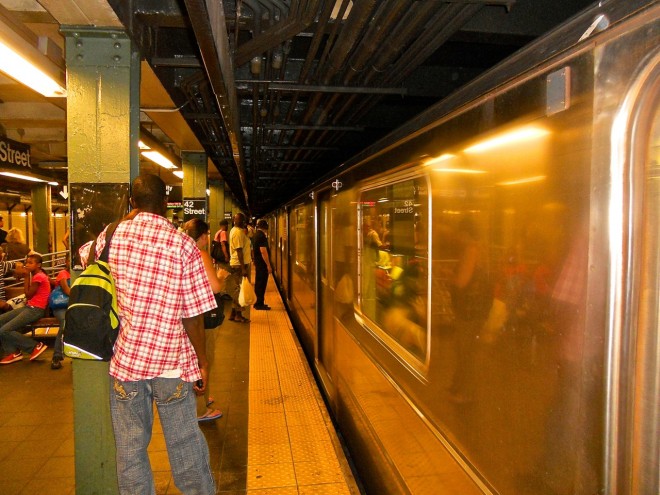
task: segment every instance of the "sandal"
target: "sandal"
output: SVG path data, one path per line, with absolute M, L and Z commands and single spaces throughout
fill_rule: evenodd
M 236 311 L 234 310 L 232 310 L 230 315 L 228 319 L 230 321 L 235 321 L 236 315 Z
M 216 400 L 212 397 L 209 397 L 206 404 L 207 407 L 211 406 L 215 401 Z
M 201 422 L 214 420 L 219 418 L 223 416 L 223 414 L 220 410 L 214 409 L 207 409 L 207 410 L 203 416 L 197 417 L 198 422 Z
M 240 323 L 249 323 L 250 321 L 250 320 L 246 318 L 239 314 L 240 315 L 237 315 L 233 321 Z

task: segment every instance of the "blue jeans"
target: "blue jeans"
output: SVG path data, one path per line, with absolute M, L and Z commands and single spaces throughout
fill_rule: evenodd
M 58 309 L 52 310 L 54 316 L 58 319 L 59 325 L 58 333 L 55 340 L 54 348 L 53 359 L 61 360 L 64 358 L 63 351 L 63 343 L 62 338 L 66 309 L 67 308 Z
M 155 487 L 147 450 L 151 439 L 153 423 L 153 401 L 156 403 L 165 439 L 175 485 L 185 495 L 211 495 L 216 493 L 214 479 L 211 471 L 208 447 L 204 436 L 199 428 L 196 413 L 196 401 L 192 383 L 176 378 L 159 378 L 126 382 L 110 377 L 110 406 L 117 453 L 117 471 L 119 490 L 122 495 L 134 494 L 155 495 Z
M 17 331 L 34 322 L 43 317 L 45 313 L 44 309 L 30 306 L 24 306 L 24 307 L 12 310 L 4 314 L 0 315 L 0 344 L 6 353 L 13 353 L 19 350 L 27 352 L 31 352 L 37 344 L 37 341 L 22 334 Z

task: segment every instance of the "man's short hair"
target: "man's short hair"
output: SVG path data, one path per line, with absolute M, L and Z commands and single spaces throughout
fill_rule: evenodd
M 258 219 L 256 226 L 261 229 L 266 229 L 268 228 L 268 224 L 266 220 L 262 219 L 260 219 L 259 221 Z
M 219 223 L 220 226 L 228 226 L 229 224 L 228 220 L 226 219 L 222 219 Z
M 132 197 L 136 208 L 157 209 L 161 207 L 166 198 L 166 186 L 163 180 L 158 176 L 150 174 L 142 174 L 133 181 L 132 188 Z

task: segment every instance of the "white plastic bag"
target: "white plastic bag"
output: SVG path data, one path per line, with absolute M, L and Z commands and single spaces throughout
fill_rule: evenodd
M 238 301 L 241 307 L 246 307 L 255 304 L 256 300 L 256 294 L 253 287 L 250 283 L 247 277 L 243 277 L 241 284 Z

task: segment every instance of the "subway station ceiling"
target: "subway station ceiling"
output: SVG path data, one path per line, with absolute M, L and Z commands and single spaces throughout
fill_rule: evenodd
M 142 55 L 140 128 L 161 143 L 174 156 L 184 150 L 205 151 L 209 159 L 209 180 L 223 179 L 237 202 L 254 216 L 269 212 L 367 146 L 593 2 L 587 0 L 41 0 L 0 0 L 0 32 L 10 30 L 46 51 L 50 60 L 64 68 L 62 26 L 79 25 L 126 29 Z M 66 99 L 46 98 L 0 73 L 0 135 L 30 145 L 33 165 L 42 174 L 66 184 Z M 0 203 L 30 191 L 26 182 L 1 177 Z M 140 168 L 158 173 L 170 184 L 181 183 L 179 178 L 146 160 Z M 54 198 L 65 205 L 56 188 Z

